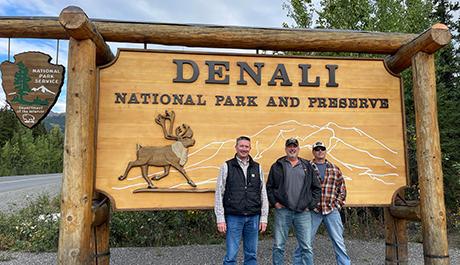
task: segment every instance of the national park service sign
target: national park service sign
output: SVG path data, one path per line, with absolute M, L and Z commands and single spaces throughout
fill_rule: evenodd
M 1 65 L 2 81 L 2 86 L 8 103 L 13 109 L 18 118 L 24 126 L 31 128 L 38 124 L 46 115 L 56 102 L 60 93 L 63 84 L 65 68 L 61 65 L 50 64 L 51 58 L 49 55 L 39 52 L 25 52 L 14 56 L 14 63 L 5 60 Z

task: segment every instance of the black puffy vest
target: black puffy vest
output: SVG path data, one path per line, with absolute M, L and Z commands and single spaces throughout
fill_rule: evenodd
M 236 156 L 236 158 L 226 161 L 228 169 L 228 174 L 227 174 L 223 205 L 224 205 L 225 214 L 238 215 L 253 215 L 261 213 L 261 189 L 262 187 L 260 177 L 260 165 L 249 158 L 249 165 L 247 169 L 247 181 L 245 181 L 245 177 L 242 169 L 238 163 Z

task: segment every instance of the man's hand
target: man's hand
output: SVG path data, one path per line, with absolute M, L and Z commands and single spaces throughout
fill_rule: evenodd
M 284 205 L 283 205 L 278 202 L 276 202 L 274 206 L 276 209 L 285 208 Z
M 217 223 L 217 228 L 220 233 L 226 233 L 227 227 L 226 228 L 226 223 L 224 222 L 220 223 Z
M 267 223 L 261 222 L 260 222 L 259 226 L 259 230 L 262 234 L 263 233 L 265 232 L 267 227 Z

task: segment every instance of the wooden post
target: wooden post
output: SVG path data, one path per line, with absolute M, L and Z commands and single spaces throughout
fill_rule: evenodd
M 397 218 L 391 215 L 389 208 L 384 208 L 385 235 L 385 265 L 404 265 L 408 264 L 408 242 L 406 226 L 406 220 Z
M 61 202 L 61 217 L 58 252 L 58 264 L 68 265 L 79 264 L 89 264 L 92 257 L 90 249 L 91 227 L 93 214 L 92 209 L 92 202 L 94 182 L 95 142 L 95 113 L 96 91 L 96 45 L 90 40 L 84 40 L 80 41 L 70 38 L 69 48 L 66 115 L 65 141 L 64 148 L 64 166 Z
M 92 264 L 99 265 L 110 265 L 110 257 L 109 234 L 109 218 L 104 223 L 98 226 L 93 226 L 93 232 L 94 252 L 93 256 L 94 256 Z
M 422 224 L 423 244 L 425 264 L 449 264 L 449 260 L 444 197 L 440 142 L 437 115 L 437 104 L 434 55 L 419 52 L 412 58 L 414 101 L 415 103 L 417 148 L 416 153 L 417 158 L 420 193 L 421 217 Z
M 109 265 L 110 261 L 109 233 L 110 213 L 110 202 L 108 198 L 99 193 L 95 195 L 97 198 L 97 200 L 93 201 L 93 215 L 91 247 L 93 255 L 93 259 L 92 264 L 97 265 Z
M 79 122 L 89 116 L 88 122 L 85 125 L 81 124 L 81 129 L 86 136 L 91 136 L 91 139 L 85 139 L 88 143 L 84 150 L 88 151 L 91 150 L 91 170 L 93 171 L 95 139 L 94 141 L 95 120 L 96 76 L 95 65 L 107 63 L 113 60 L 114 56 L 109 47 L 95 27 L 89 20 L 85 13 L 79 7 L 69 6 L 62 11 L 59 18 L 60 23 L 71 37 L 71 42 L 76 46 L 70 46 L 70 54 L 74 53 L 73 48 L 77 49 L 79 53 L 75 53 L 75 59 L 74 63 L 82 66 L 79 70 L 87 73 L 86 80 L 83 81 L 84 86 L 77 88 L 80 89 L 71 95 L 80 100 L 84 100 L 88 102 L 84 109 L 76 110 L 73 116 L 69 116 L 69 108 L 68 111 L 67 120 Z M 82 236 L 80 249 L 85 252 L 81 254 L 80 260 L 85 263 L 94 262 L 97 264 L 109 264 L 109 208 L 108 203 L 100 203 L 94 209 L 94 215 L 91 211 L 91 220 L 87 219 L 87 205 L 78 205 L 83 209 L 75 209 L 78 211 L 83 211 L 85 215 L 83 223 L 85 236 Z M 91 175 L 85 176 L 86 181 L 92 185 L 83 191 L 93 193 L 94 173 L 95 172 L 91 171 Z M 89 56 L 83 62 L 82 58 L 88 54 L 86 50 L 96 48 L 91 54 L 95 57 Z M 81 79 L 81 77 L 69 74 L 69 87 L 71 77 Z M 69 58 L 69 68 L 74 69 L 70 63 Z M 85 237 L 88 232 L 91 237 Z M 70 91 L 68 88 L 68 102 Z M 90 201 L 92 204 L 92 195 Z M 70 264 L 65 261 L 64 264 Z M 75 74 L 79 74 L 78 70 Z

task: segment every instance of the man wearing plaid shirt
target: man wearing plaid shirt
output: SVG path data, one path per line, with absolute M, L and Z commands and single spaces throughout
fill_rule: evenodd
M 350 264 L 350 259 L 346 251 L 343 236 L 343 226 L 339 210 L 344 206 L 346 197 L 346 188 L 344 179 L 340 170 L 337 166 L 327 160 L 326 159 L 326 147 L 323 143 L 318 141 L 312 145 L 312 151 L 314 158 L 311 162 L 313 168 L 317 176 L 320 180 L 322 189 L 322 194 L 320 202 L 312 214 L 312 243 L 319 227 L 322 222 L 326 225 L 326 229 L 333 244 L 337 264 L 344 265 Z M 296 251 L 295 260 L 297 260 L 299 256 L 299 250 L 297 247 Z

